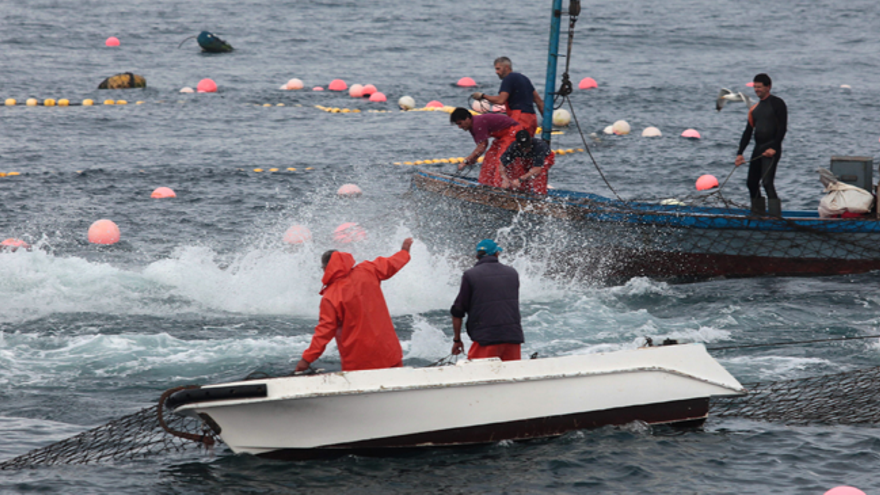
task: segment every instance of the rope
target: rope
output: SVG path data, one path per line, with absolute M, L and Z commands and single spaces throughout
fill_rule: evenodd
M 870 335 L 868 336 L 861 336 L 810 340 L 790 342 L 782 342 L 759 344 L 753 344 L 734 346 L 707 347 L 707 350 L 714 351 L 763 347 L 772 347 L 792 345 L 796 345 L 831 342 L 854 340 L 862 340 L 880 338 L 880 335 Z
M 172 435 L 177 437 L 202 443 L 206 446 L 213 446 L 215 442 L 213 437 L 206 434 L 198 435 L 190 433 L 177 431 L 169 427 L 165 421 L 163 415 L 164 402 L 174 393 L 183 390 L 202 388 L 198 385 L 189 385 L 171 388 L 165 391 L 159 399 L 157 409 L 158 421 L 163 430 Z

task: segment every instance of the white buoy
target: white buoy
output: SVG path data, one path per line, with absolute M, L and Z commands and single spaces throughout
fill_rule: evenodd
M 612 125 L 608 125 L 610 126 L 606 126 L 603 130 L 603 133 L 607 135 L 611 135 L 614 134 L 613 127 Z
M 617 135 L 628 135 L 631 131 L 631 126 L 624 120 L 617 120 L 612 126 L 613 133 Z
M 645 128 L 642 133 L 642 137 L 661 137 L 662 135 L 661 131 L 656 127 L 651 126 L 646 128 Z
M 299 90 L 304 88 L 304 82 L 297 78 L 292 78 L 284 85 L 284 89 L 289 90 Z
M 409 96 L 402 96 L 398 101 L 399 107 L 403 110 L 410 110 L 414 108 L 416 104 L 414 99 Z
M 189 87 L 185 87 L 180 90 L 180 93 L 193 93 L 195 92 L 193 88 Z
M 553 118 L 552 120 L 554 125 L 562 127 L 570 125 L 571 119 L 571 114 L 567 110 L 563 109 L 558 109 L 553 112 Z

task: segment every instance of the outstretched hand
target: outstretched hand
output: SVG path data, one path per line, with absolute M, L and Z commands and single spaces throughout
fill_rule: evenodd
M 295 369 L 295 372 L 300 372 L 305 371 L 309 369 L 311 363 L 303 359 L 301 359 L 298 363 Z
M 413 238 L 409 237 L 404 240 L 402 244 L 401 250 L 403 250 L 409 252 L 411 247 L 413 243 Z

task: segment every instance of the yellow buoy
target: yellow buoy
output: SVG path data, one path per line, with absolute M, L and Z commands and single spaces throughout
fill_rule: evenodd
M 404 163 L 404 165 L 414 165 L 414 163 L 410 161 L 406 161 L 402 163 Z
M 126 105 L 128 102 L 125 100 L 117 100 L 116 103 L 116 105 Z
M 104 105 L 115 105 L 115 101 L 110 99 L 108 99 L 103 102 Z
M 18 172 L 9 172 L 5 175 L 10 176 L 17 176 L 21 174 Z
M 290 167 L 286 169 L 288 170 L 286 171 L 295 171 L 298 169 Z
M 140 105 L 144 103 L 144 101 L 136 101 L 136 105 Z
M 362 111 L 359 109 L 356 109 L 352 110 L 352 113 L 359 113 Z
M 35 106 L 39 103 L 38 102 L 35 98 L 30 98 L 26 100 L 26 105 L 29 106 Z
M 84 99 L 82 103 L 83 106 L 92 106 L 94 103 L 92 99 Z
M 0 172 L 0 177 L 6 177 L 7 174 L 4 172 Z
M 261 106 L 265 107 L 269 107 L 273 106 L 269 103 L 266 103 Z
M 13 106 L 17 104 L 16 100 L 12 98 L 9 98 L 5 100 L 5 105 L 8 106 Z
M 484 156 L 483 158 L 482 156 L 478 158 L 477 162 L 482 164 L 484 160 Z
M 54 99 L 48 98 L 50 99 L 44 99 L 43 105 L 49 107 L 55 106 L 56 105 L 56 101 Z
M 59 99 L 57 103 L 59 107 L 60 106 L 65 107 L 69 106 L 70 103 L 68 99 Z
M 567 148 L 566 153 L 573 153 L 575 152 L 574 149 L 568 149 Z
M 309 167 L 305 168 L 305 170 L 309 171 L 313 170 L 313 167 Z
M 253 168 L 253 171 L 258 173 L 263 172 L 263 169 L 259 168 L 255 168 L 254 170 Z
M 283 103 L 279 103 L 275 105 L 278 107 L 283 107 L 286 105 Z
M 270 167 L 269 172 L 278 172 L 279 169 L 277 168 L 271 168 Z

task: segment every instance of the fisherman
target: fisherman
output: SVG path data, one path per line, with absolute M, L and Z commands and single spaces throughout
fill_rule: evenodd
M 501 157 L 500 161 L 501 165 L 500 169 L 502 177 L 502 188 L 508 188 L 523 192 L 540 195 L 546 195 L 549 168 L 555 163 L 555 154 L 543 139 L 534 137 L 525 130 L 520 130 L 515 137 L 515 142 L 511 144 Z
M 520 123 L 534 137 L 538 126 L 538 121 L 533 104 L 538 108 L 539 113 L 543 114 L 544 108 L 544 102 L 528 78 L 520 73 L 512 71 L 512 61 L 507 57 L 499 57 L 494 62 L 495 72 L 502 81 L 498 96 L 493 96 L 478 92 L 473 93 L 472 97 L 476 100 L 484 99 L 493 104 L 507 105 L 506 114 Z
M 735 161 L 737 167 L 746 162 L 743 153 L 748 145 L 754 131 L 755 143 L 750 164 L 747 183 L 751 199 L 751 212 L 756 215 L 765 215 L 765 203 L 760 190 L 762 182 L 767 195 L 769 214 L 777 217 L 781 216 L 781 202 L 777 195 L 774 185 L 775 172 L 782 153 L 782 144 L 787 128 L 787 108 L 785 102 L 780 98 L 770 94 L 772 83 L 771 78 L 762 72 L 754 77 L 754 90 L 760 101 L 749 110 L 747 126 L 742 136 Z
M 109 77 L 102 81 L 98 87 L 98 89 L 121 89 L 142 88 L 146 88 L 146 79 L 142 76 L 129 72 L 119 74 Z
M 321 356 L 329 342 L 335 337 L 341 359 L 343 371 L 369 370 L 402 366 L 402 350 L 381 289 L 381 281 L 389 279 L 410 261 L 411 237 L 403 241 L 401 250 L 388 258 L 381 257 L 355 265 L 353 255 L 332 249 L 322 255 L 322 264 L 324 271 L 319 321 L 310 345 L 296 366 L 295 371 L 304 371 Z
M 452 354 L 459 355 L 464 349 L 461 337 L 461 328 L 463 319 L 467 313 L 466 329 L 469 336 L 473 342 L 468 352 L 468 359 L 499 357 L 502 361 L 519 360 L 521 356 L 520 346 L 524 341 L 519 308 L 519 278 L 516 269 L 499 263 L 498 256 L 503 250 L 492 239 L 485 239 L 476 244 L 477 264 L 463 274 L 460 290 L 451 309 L 454 338 L 453 339 Z
M 499 168 L 500 155 L 514 142 L 516 133 L 524 128 L 516 121 L 504 115 L 495 114 L 479 115 L 472 115 L 469 110 L 459 107 L 452 112 L 450 120 L 461 129 L 470 132 L 477 146 L 458 167 L 459 171 L 477 162 L 478 158 L 485 152 L 485 156 L 480 172 L 478 180 L 480 184 L 496 187 L 500 187 L 502 183 Z M 495 138 L 490 146 L 489 137 Z

